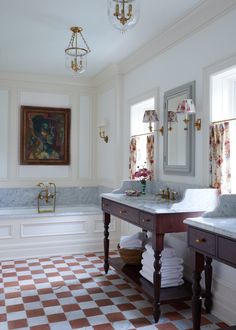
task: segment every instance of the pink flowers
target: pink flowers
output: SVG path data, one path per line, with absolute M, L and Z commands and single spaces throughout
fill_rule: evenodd
M 137 171 L 134 174 L 134 178 L 136 178 L 140 180 L 142 182 L 149 180 L 152 173 L 152 171 L 148 170 L 145 166 L 144 164 L 142 168 L 137 167 Z

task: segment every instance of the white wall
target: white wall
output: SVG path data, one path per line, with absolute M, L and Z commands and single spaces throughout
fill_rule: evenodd
M 36 76 L 29 80 L 27 76 L 21 75 L 20 80 L 18 76 L 6 79 L 0 78 L 0 100 L 1 126 L 0 153 L 1 157 L 0 176 L 0 183 L 1 187 L 12 186 L 34 186 L 38 181 L 50 178 L 53 181 L 60 186 L 91 185 L 96 184 L 93 165 L 94 161 L 94 115 L 95 111 L 93 87 L 79 87 L 77 80 L 69 84 L 60 80 L 51 82 L 45 81 L 43 82 Z M 20 105 L 59 107 L 71 108 L 71 135 L 70 139 L 71 147 L 71 162 L 69 166 L 35 166 L 20 165 L 19 158 L 20 136 Z

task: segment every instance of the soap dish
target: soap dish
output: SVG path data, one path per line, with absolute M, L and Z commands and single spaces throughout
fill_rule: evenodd
M 136 197 L 141 195 L 141 191 L 133 190 L 126 190 L 125 192 L 126 196 L 132 196 Z

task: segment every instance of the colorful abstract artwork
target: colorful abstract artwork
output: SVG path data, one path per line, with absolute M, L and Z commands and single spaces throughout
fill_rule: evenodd
M 21 106 L 21 135 L 20 158 L 20 163 L 23 165 L 68 165 L 70 162 L 70 109 L 60 108 L 51 108 L 27 106 Z

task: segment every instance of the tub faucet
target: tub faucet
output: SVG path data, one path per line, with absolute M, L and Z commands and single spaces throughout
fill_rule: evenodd
M 41 182 L 36 185 L 41 188 L 40 193 L 39 191 L 37 199 L 38 201 L 38 213 L 51 212 L 55 212 L 56 194 L 56 187 L 55 183 L 49 182 Z

